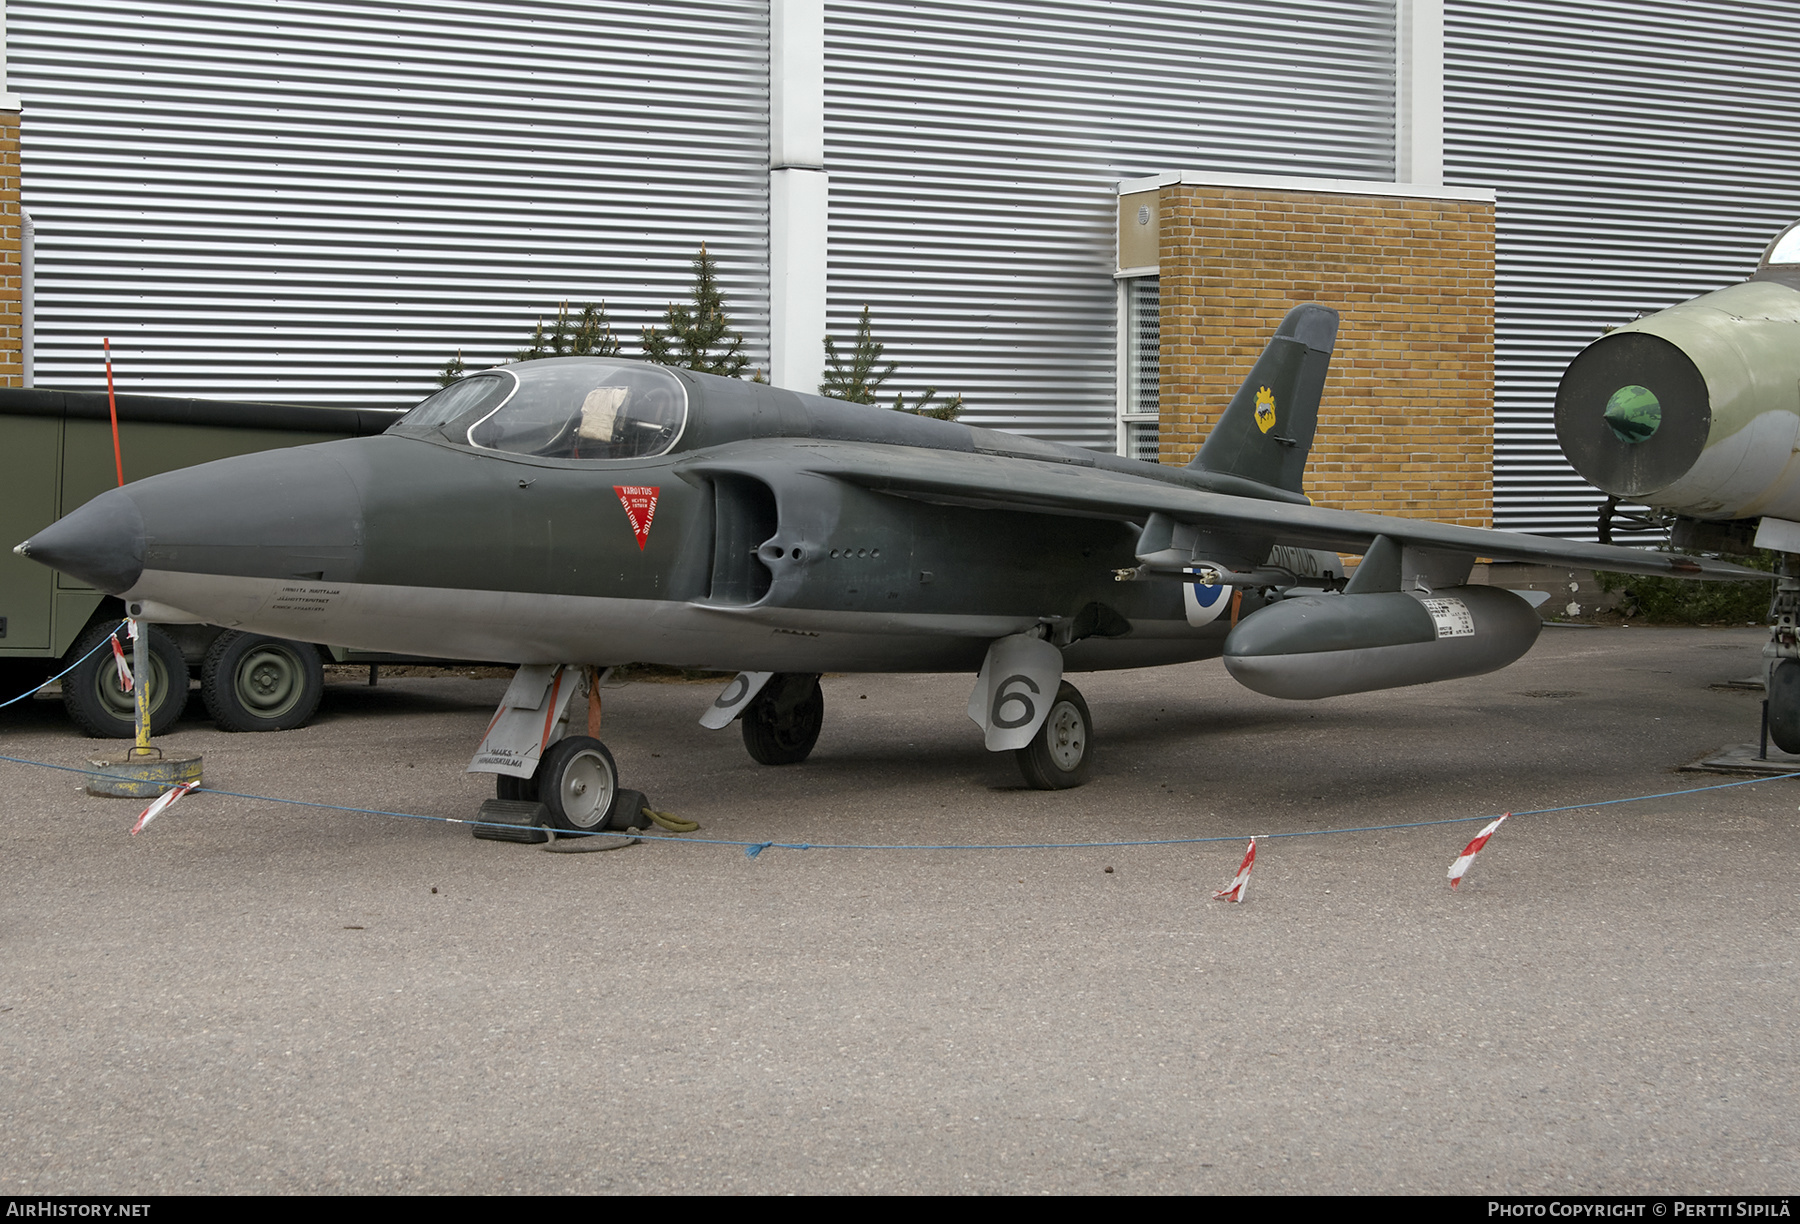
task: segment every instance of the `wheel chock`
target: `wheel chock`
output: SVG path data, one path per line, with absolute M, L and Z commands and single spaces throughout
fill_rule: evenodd
M 481 804 L 477 818 L 481 822 L 472 826 L 473 836 L 478 839 L 533 844 L 540 844 L 550 840 L 547 810 L 541 802 L 512 800 L 488 799 Z

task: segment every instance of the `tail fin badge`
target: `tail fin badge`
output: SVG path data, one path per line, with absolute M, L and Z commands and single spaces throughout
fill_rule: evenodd
M 1274 397 L 1270 387 L 1260 387 L 1256 396 L 1254 418 L 1261 432 L 1267 434 L 1276 422 L 1276 409 Z

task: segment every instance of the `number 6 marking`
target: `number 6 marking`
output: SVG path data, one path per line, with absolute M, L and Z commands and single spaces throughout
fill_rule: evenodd
M 1040 694 L 1040 687 L 1025 674 L 1015 674 L 1005 679 L 995 690 L 990 713 L 990 720 L 993 726 L 1002 729 L 1012 729 L 1029 724 L 1035 719 L 1035 704 L 1020 691 L 1009 691 L 1014 684 L 1021 683 L 1028 688 L 1032 694 Z M 1024 711 L 1019 717 L 1010 719 L 1001 716 L 1002 706 L 1016 702 Z

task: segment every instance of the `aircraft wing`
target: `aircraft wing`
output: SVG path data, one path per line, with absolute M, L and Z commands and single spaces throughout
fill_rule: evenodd
M 804 471 L 896 496 L 937 503 L 1131 521 L 1159 512 L 1183 523 L 1275 537 L 1276 543 L 1362 555 L 1379 535 L 1416 547 L 1471 554 L 1496 560 L 1550 564 L 1646 575 L 1720 580 L 1769 579 L 1772 575 L 1720 560 L 1572 541 L 1409 518 L 1382 516 L 1205 491 L 1147 476 L 1064 462 L 992 454 L 849 442 L 815 441 L 755 442 L 732 447 L 695 465 L 696 470 L 737 470 L 748 474 Z

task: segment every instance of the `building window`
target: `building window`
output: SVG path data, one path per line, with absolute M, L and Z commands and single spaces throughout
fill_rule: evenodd
M 1160 307 L 1159 278 L 1153 275 L 1120 280 L 1120 336 L 1119 453 L 1131 458 L 1155 463 L 1159 457 L 1159 403 Z

